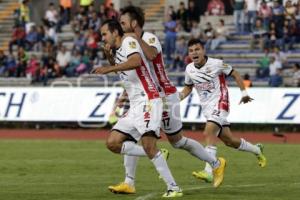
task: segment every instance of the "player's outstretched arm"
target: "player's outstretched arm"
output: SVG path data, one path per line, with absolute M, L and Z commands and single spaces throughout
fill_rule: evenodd
M 233 70 L 231 74 L 231 75 L 235 80 L 242 93 L 242 97 L 239 103 L 239 104 L 243 103 L 247 103 L 252 101 L 254 99 L 250 97 L 247 92 L 245 86 L 243 82 L 243 80 L 239 73 L 237 71 Z
M 186 98 L 192 91 L 193 89 L 193 85 L 185 85 L 182 91 L 180 93 L 179 91 L 180 100 L 182 100 Z
M 141 57 L 139 53 L 135 53 L 129 56 L 127 61 L 123 63 L 114 65 L 115 66 L 99 67 L 98 67 L 91 71 L 91 73 L 98 74 L 105 74 L 113 72 L 125 71 L 137 68 L 137 67 L 141 66 Z

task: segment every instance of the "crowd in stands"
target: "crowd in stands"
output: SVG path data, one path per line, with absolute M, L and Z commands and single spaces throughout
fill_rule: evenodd
M 34 82 L 44 82 L 46 85 L 49 78 L 55 78 L 65 76 L 70 77 L 77 76 L 90 71 L 94 64 L 98 64 L 102 58 L 100 53 L 100 30 L 101 22 L 107 19 L 118 18 L 119 12 L 115 10 L 112 3 L 108 6 L 102 5 L 97 9 L 93 4 L 92 0 L 80 0 L 80 7 L 76 10 L 75 15 L 71 17 L 72 0 L 60 0 L 60 7 L 56 7 L 54 3 L 49 4 L 44 16 L 42 25 L 37 26 L 29 20 L 30 11 L 28 5 L 28 0 L 23 0 L 21 4 L 20 9 L 16 11 L 16 18 L 11 40 L 9 43 L 9 54 L 5 55 L 3 51 L 0 52 L 0 76 L 17 77 L 28 77 Z M 68 49 L 62 42 L 58 40 L 58 33 L 62 32 L 62 27 L 67 24 L 71 24 L 75 37 L 73 43 L 72 48 Z
M 42 82 L 46 84 L 48 79 L 65 76 L 70 77 L 77 76 L 89 72 L 93 65 L 101 63 L 103 59 L 101 51 L 101 37 L 99 33 L 99 28 L 105 19 L 119 18 L 119 13 L 112 3 L 108 5 L 103 4 L 96 8 L 91 0 L 80 0 L 80 6 L 76 9 L 72 4 L 72 0 L 59 0 L 59 7 L 52 3 L 48 6 L 43 19 L 43 24 L 38 26 L 30 21 L 30 10 L 28 6 L 29 0 L 23 0 L 20 7 L 15 14 L 16 20 L 9 46 L 8 56 L 0 51 L 0 76 L 27 77 L 34 82 Z M 276 0 L 231 0 L 233 10 L 234 22 L 225 21 L 220 17 L 217 25 L 209 21 L 200 26 L 200 12 L 196 8 L 195 1 L 190 0 L 186 8 L 185 2 L 180 2 L 177 11 L 173 6 L 169 6 L 165 14 L 165 20 L 163 24 L 165 31 L 165 37 L 163 44 L 167 68 L 172 72 L 181 72 L 190 61 L 187 55 L 187 41 L 191 38 L 197 38 L 202 40 L 208 53 L 218 50 L 220 45 L 231 39 L 232 35 L 242 36 L 247 35 L 252 38 L 249 42 L 250 50 L 264 52 L 264 56 L 257 61 L 259 67 L 256 73 L 256 79 L 270 79 L 270 86 L 280 86 L 282 82 L 282 69 L 291 68 L 286 59 L 286 51 L 291 51 L 295 49 L 295 45 L 300 39 L 300 0 L 283 0 L 283 4 Z M 225 6 L 222 0 L 209 0 L 205 15 L 221 16 L 225 14 Z M 72 47 L 66 46 L 57 38 L 65 24 L 70 24 L 75 35 Z M 229 30 L 227 24 L 234 23 L 235 31 Z M 27 52 L 38 52 L 42 55 L 37 55 Z M 299 68 L 297 64 L 293 68 L 294 72 Z M 250 79 L 248 73 L 244 78 Z M 293 85 L 299 85 L 295 80 Z
M 182 36 L 177 37 L 178 34 L 183 31 L 187 33 L 186 39 L 191 38 L 196 38 L 200 39 L 205 43 L 205 47 L 208 53 L 218 49 L 221 44 L 229 40 L 232 35 L 236 35 L 241 36 L 246 35 L 250 36 L 249 46 L 252 51 L 261 52 L 271 52 L 264 55 L 263 60 L 267 55 L 267 60 L 261 64 L 261 59 L 257 62 L 260 66 L 257 70 L 256 79 L 269 79 L 269 85 L 276 87 L 282 85 L 282 70 L 293 67 L 287 63 L 286 59 L 281 59 L 287 56 L 285 52 L 295 50 L 295 44 L 300 42 L 300 0 L 285 0 L 281 2 L 277 0 L 231 0 L 233 10 L 235 31 L 230 31 L 222 18 L 225 12 L 225 8 L 224 3 L 220 0 L 209 1 L 205 15 L 209 15 L 220 16 L 218 24 L 213 24 L 209 22 L 201 26 L 199 22 L 200 16 L 195 14 L 194 10 L 195 6 L 194 2 L 190 0 L 187 9 L 182 1 L 176 13 L 172 5 L 168 9 L 164 25 L 166 34 L 165 36 L 166 62 L 174 72 L 176 70 L 182 71 L 184 66 L 188 63 L 187 52 L 180 52 L 182 47 L 186 45 Z M 275 66 L 279 70 L 273 70 Z

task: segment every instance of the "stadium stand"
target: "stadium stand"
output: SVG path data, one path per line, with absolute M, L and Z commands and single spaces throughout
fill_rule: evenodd
M 95 65 L 103 66 L 107 64 L 101 51 L 101 44 L 97 28 L 91 31 L 92 16 L 95 12 L 95 21 L 104 19 L 96 6 L 90 6 L 88 14 L 81 10 L 75 10 L 74 14 L 70 23 L 62 22 L 63 14 L 60 14 L 58 4 L 52 5 L 58 14 L 54 33 L 51 34 L 52 25 L 46 22 L 43 27 L 45 35 L 42 39 L 42 46 L 36 45 L 32 48 L 22 44 L 18 46 L 25 46 L 25 54 L 23 58 L 27 61 L 20 73 L 4 73 L 0 74 L 0 86 L 34 86 L 69 83 L 77 85 L 79 81 L 82 86 L 100 86 L 104 84 L 103 78 L 96 77 L 87 73 Z M 264 52 L 256 46 L 252 50 L 250 43 L 253 36 L 249 33 L 237 34 L 235 29 L 233 15 L 217 16 L 210 16 L 206 15 L 201 17 L 200 24 L 196 24 L 195 29 L 201 34 L 205 34 L 205 30 L 207 23 L 211 23 L 213 30 L 217 28 L 220 19 L 224 20 L 226 29 L 228 32 L 227 41 L 221 42 L 215 50 L 207 49 L 208 55 L 213 57 L 222 58 L 227 63 L 232 65 L 243 75 L 248 74 L 253 83 L 252 86 L 267 86 L 270 78 L 256 78 L 257 69 L 261 66 L 257 61 L 264 56 Z M 163 25 L 166 14 L 164 9 L 166 2 L 165 0 L 153 0 L 151 1 L 131 1 L 127 2 L 141 7 L 145 10 L 146 16 L 145 30 L 155 32 L 165 48 L 165 29 Z M 18 1 L 2 0 L 0 3 L 0 24 L 1 30 L 0 36 L 1 49 L 9 57 L 8 45 L 11 40 L 12 28 L 20 23 L 20 14 Z M 74 43 L 80 45 L 80 40 L 73 39 L 86 35 L 85 39 L 91 42 L 88 46 L 87 52 L 81 49 L 79 63 L 70 63 L 70 57 L 67 61 L 67 69 L 62 69 L 66 66 L 58 66 L 57 55 L 64 46 L 71 55 L 72 61 L 76 56 L 76 51 L 74 51 Z M 289 86 L 292 80 L 292 66 L 300 61 L 299 44 L 295 44 L 293 50 L 286 50 L 283 54 L 286 59 L 283 69 L 284 86 Z M 178 85 L 183 85 L 183 80 L 182 67 L 175 69 L 173 66 L 173 61 L 167 62 L 170 73 L 170 77 L 173 82 Z M 30 60 L 34 55 L 38 60 L 36 68 L 39 75 L 27 73 L 28 63 L 35 63 Z M 176 29 L 177 34 L 177 38 L 184 38 L 188 40 L 194 32 L 189 33 L 183 28 Z M 45 53 L 47 53 L 53 54 L 53 63 L 47 65 L 45 73 Z M 21 58 L 16 44 L 12 47 L 17 66 Z M 110 17 L 114 16 L 116 11 L 109 6 L 105 8 L 107 18 L 109 13 Z M 106 77 L 111 86 L 118 78 L 116 75 L 110 75 Z M 77 29 L 76 24 L 76 20 L 83 21 L 84 30 Z M 52 72 L 48 69 L 51 64 Z M 184 63 L 189 61 L 186 57 Z M 86 55 L 86 61 L 82 61 Z M 28 26 L 26 31 L 28 37 Z M 74 64 L 73 69 L 69 67 Z M 45 52 L 45 45 L 48 49 Z M 99 24 L 94 26 L 99 28 Z M 275 55 L 270 52 L 270 56 Z M 90 34 L 84 33 L 89 31 Z M 35 66 L 31 66 L 33 70 Z M 39 23 L 36 23 L 38 28 Z

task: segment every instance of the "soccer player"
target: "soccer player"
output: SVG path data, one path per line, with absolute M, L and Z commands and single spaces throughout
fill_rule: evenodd
M 230 130 L 230 124 L 227 120 L 227 116 L 229 115 L 229 99 L 227 86 L 225 78 L 227 76 L 232 76 L 235 80 L 242 93 L 242 97 L 239 103 L 247 103 L 253 100 L 246 92 L 242 79 L 239 73 L 233 69 L 230 65 L 226 64 L 221 60 L 208 57 L 205 55 L 205 51 L 200 40 L 192 39 L 188 43 L 188 52 L 189 56 L 192 60 L 192 62 L 186 66 L 185 75 L 185 86 L 180 93 L 181 100 L 187 97 L 191 93 L 193 88 L 195 88 L 199 96 L 202 109 L 204 115 L 207 120 L 204 132 L 206 139 L 207 146 L 206 149 L 211 155 L 216 156 L 217 149 L 214 143 L 214 137 L 217 136 L 228 146 L 243 151 L 250 152 L 257 156 L 259 166 L 265 167 L 266 163 L 266 159 L 262 151 L 264 147 L 260 144 L 254 145 L 242 138 L 237 138 L 233 136 Z M 205 180 L 207 182 L 211 182 L 213 178 L 210 165 L 206 165 L 205 170 L 197 172 L 193 172 L 193 175 L 198 178 Z
M 126 116 L 118 120 L 117 124 L 113 128 L 106 142 L 108 149 L 115 153 L 119 153 L 129 155 L 139 155 L 139 152 L 143 152 L 152 162 L 156 169 L 167 185 L 167 191 L 162 197 L 180 197 L 183 193 L 176 183 L 161 152 L 157 148 L 156 143 L 159 136 L 160 125 L 162 109 L 162 102 L 155 84 L 149 70 L 149 65 L 141 49 L 139 44 L 134 38 L 124 36 L 120 23 L 114 20 L 106 20 L 101 27 L 101 33 L 103 41 L 116 49 L 115 61 L 116 65 L 107 67 L 99 67 L 93 70 L 92 73 L 99 74 L 106 74 L 112 72 L 117 72 L 122 80 L 130 102 L 130 108 Z M 141 140 L 142 147 L 134 142 Z
M 185 137 L 181 133 L 182 125 L 180 113 L 180 102 L 179 95 L 175 86 L 170 81 L 165 71 L 161 45 L 158 39 L 154 34 L 147 32 L 143 32 L 142 28 L 144 24 L 144 13 L 139 7 L 130 6 L 123 8 L 120 19 L 120 23 L 125 33 L 136 38 L 140 45 L 148 60 L 152 63 L 151 72 L 159 87 L 161 95 L 164 100 L 164 107 L 162 115 L 162 129 L 166 134 L 169 141 L 173 147 L 184 150 L 201 160 L 208 162 L 214 169 L 214 173 L 215 177 L 214 182 L 214 187 L 218 187 L 222 183 L 223 179 L 225 164 L 225 160 L 222 158 L 217 159 L 206 152 L 203 146 L 195 140 Z M 135 193 L 134 181 L 138 156 L 130 156 L 124 155 L 124 163 L 126 175 L 124 183 L 108 187 L 112 191 L 127 193 Z M 123 100 L 126 93 L 125 93 L 119 98 Z

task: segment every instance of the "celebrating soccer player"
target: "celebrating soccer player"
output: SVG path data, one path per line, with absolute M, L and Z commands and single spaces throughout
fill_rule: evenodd
M 227 116 L 229 115 L 229 99 L 227 86 L 225 76 L 232 76 L 235 80 L 242 93 L 242 97 L 240 103 L 247 103 L 253 100 L 247 93 L 246 91 L 241 77 L 237 71 L 233 70 L 232 66 L 226 64 L 221 60 L 208 57 L 205 55 L 205 51 L 203 45 L 200 40 L 192 39 L 188 43 L 188 53 L 193 62 L 186 66 L 185 75 L 185 86 L 180 94 L 181 99 L 183 99 L 191 93 L 193 88 L 195 88 L 199 96 L 202 109 L 204 115 L 207 120 L 204 132 L 206 139 L 207 146 L 206 149 L 211 155 L 216 156 L 217 148 L 214 143 L 214 137 L 217 136 L 228 146 L 243 151 L 250 152 L 257 156 L 259 166 L 265 167 L 266 163 L 266 159 L 262 151 L 264 147 L 260 144 L 254 145 L 242 138 L 237 138 L 233 136 L 230 130 L 230 124 L 227 120 Z M 212 168 L 207 164 L 204 171 L 193 172 L 194 176 L 210 183 L 213 179 Z

